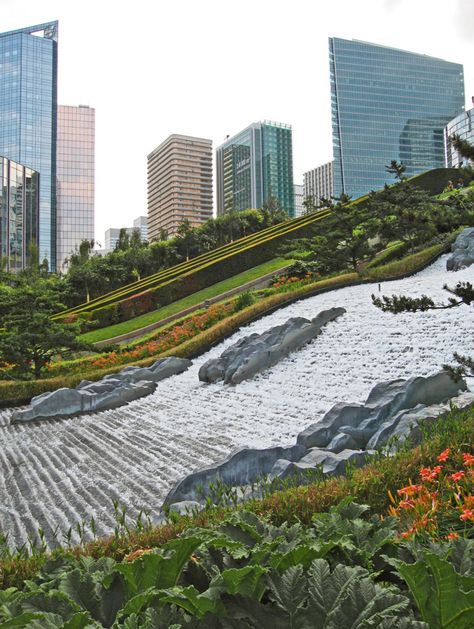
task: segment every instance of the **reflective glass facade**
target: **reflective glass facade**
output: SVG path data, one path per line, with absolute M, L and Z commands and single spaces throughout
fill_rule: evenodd
M 38 231 L 39 187 L 39 174 L 33 170 L 6 158 L 0 156 L 0 257 L 6 264 L 5 269 L 10 272 L 16 273 L 24 269 L 29 264 L 29 243 L 37 243 Z
M 216 150 L 217 190 L 217 213 L 220 215 L 231 210 L 239 211 L 251 208 L 259 208 L 271 196 L 275 196 L 279 201 L 281 206 L 291 217 L 295 217 L 295 205 L 293 184 L 292 135 L 291 126 L 274 122 L 266 121 L 254 123 L 238 134 L 229 139 Z
M 329 38 L 334 167 L 334 190 L 337 197 L 343 192 L 355 198 L 393 181 L 385 171 L 385 166 L 393 160 L 402 161 L 407 167 L 408 176 L 444 165 L 444 147 L 443 130 L 447 122 L 464 110 L 464 85 L 462 65 L 435 58 L 359 41 Z
M 65 264 L 71 253 L 75 252 L 82 240 L 94 240 L 95 174 L 95 109 L 85 106 L 60 106 L 58 109 L 57 154 L 57 270 L 62 272 L 66 270 Z
M 55 270 L 56 264 L 56 130 L 57 108 L 57 22 L 53 22 L 0 34 L 0 154 L 39 172 L 41 178 L 38 243 L 40 259 L 47 258 L 50 270 Z
M 468 111 L 464 112 L 449 122 L 445 129 L 446 167 L 457 167 L 469 165 L 469 161 L 460 154 L 453 146 L 450 139 L 453 135 L 457 135 L 463 140 L 467 141 L 474 146 L 474 107 Z M 474 165 L 471 160 L 471 166 Z

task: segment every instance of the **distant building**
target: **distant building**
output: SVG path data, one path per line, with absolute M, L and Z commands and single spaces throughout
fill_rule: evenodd
M 148 233 L 150 241 L 157 240 L 163 231 L 169 236 L 175 235 L 180 224 L 186 220 L 195 228 L 213 216 L 212 174 L 212 140 L 189 136 L 174 134 L 169 137 L 148 155 L 147 177 L 148 181 Z
M 281 206 L 292 218 L 295 214 L 293 180 L 292 129 L 290 125 L 274 122 L 264 121 L 252 124 L 236 135 L 226 140 L 216 151 L 217 214 L 221 215 L 231 210 L 239 211 L 251 208 L 259 208 L 272 196 L 277 198 Z
M 37 172 L 4 157 L 0 157 L 0 255 L 5 264 L 5 270 L 12 273 L 16 273 L 25 269 L 30 262 L 29 257 L 29 250 L 31 243 L 37 244 L 39 219 L 39 176 Z
M 138 218 L 134 219 L 133 224 L 133 229 L 138 229 L 140 233 L 141 241 L 146 243 L 148 240 L 148 221 L 147 216 L 139 216 Z
M 57 92 L 58 22 L 54 21 L 0 34 L 0 155 L 37 172 L 40 174 L 40 188 L 38 245 L 40 261 L 47 259 L 50 271 L 56 270 L 56 144 L 57 122 Z
M 67 106 L 59 105 L 58 110 L 57 151 L 57 271 L 64 271 L 66 260 L 76 251 L 83 240 L 94 240 L 95 182 L 95 110 L 87 106 Z
M 115 250 L 120 234 L 121 230 L 124 229 L 128 236 L 131 237 L 134 231 L 138 230 L 140 234 L 141 242 L 148 242 L 147 220 L 147 216 L 140 216 L 133 220 L 133 227 L 113 228 L 107 229 L 105 233 L 104 248 L 100 250 L 96 250 L 96 253 L 103 255 Z
M 460 114 L 455 118 L 449 122 L 444 131 L 445 146 L 446 154 L 446 167 L 459 167 L 463 165 L 468 165 L 468 160 L 459 154 L 452 144 L 450 139 L 455 133 L 460 139 L 468 141 L 472 145 L 474 145 L 474 108 Z
M 303 204 L 304 198 L 304 186 L 302 185 L 294 184 L 294 196 L 295 214 L 295 218 L 303 215 L 305 211 L 305 208 Z
M 333 162 L 331 161 L 304 173 L 304 198 L 312 197 L 316 206 L 319 204 L 321 198 L 327 199 L 331 199 L 334 195 L 333 168 Z
M 437 167 L 443 167 L 445 162 L 443 130 L 447 123 L 464 110 L 464 91 L 463 66 L 436 58 L 360 41 L 330 38 L 329 43 L 334 165 L 334 196 L 344 193 L 356 198 L 395 180 L 384 169 L 393 160 L 402 161 L 407 168 L 406 175 L 410 176 Z

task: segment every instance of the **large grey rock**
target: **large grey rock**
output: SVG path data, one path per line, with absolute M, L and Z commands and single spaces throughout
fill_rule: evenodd
M 283 479 L 293 478 L 301 480 L 311 479 L 312 472 L 320 471 L 322 474 L 331 476 L 344 474 L 348 464 L 355 467 L 361 467 L 374 452 L 374 451 L 353 450 L 347 449 L 337 453 L 331 452 L 325 449 L 314 448 L 309 450 L 307 454 L 298 461 L 295 462 L 278 460 L 271 472 L 271 477 Z
M 98 411 L 117 408 L 129 402 L 153 393 L 159 381 L 172 375 L 180 373 L 189 368 L 191 361 L 180 358 L 170 357 L 156 361 L 150 368 L 127 367 L 117 374 L 109 374 L 98 382 L 82 381 L 76 389 L 63 388 L 55 391 L 42 394 L 32 399 L 30 405 L 27 409 L 14 411 L 11 417 L 11 422 L 21 422 L 52 417 L 61 417 L 73 415 L 84 412 Z
M 275 447 L 264 449 L 255 449 L 245 448 L 232 454 L 221 463 L 190 474 L 174 486 L 165 499 L 164 504 L 170 504 L 187 500 L 199 500 L 210 493 L 210 484 L 214 484 L 218 481 L 228 486 L 240 486 L 250 484 L 269 474 L 278 459 L 286 459 L 292 461 L 300 459 L 306 450 L 303 446 L 296 445 L 285 447 Z
M 255 333 L 244 338 L 225 350 L 219 358 L 209 360 L 200 368 L 198 376 L 202 382 L 214 382 L 222 379 L 227 384 L 237 384 L 276 364 L 290 353 L 298 349 L 319 335 L 323 326 L 346 312 L 344 308 L 333 308 L 321 312 L 311 321 L 301 317 L 291 318 L 285 324 L 272 328 L 260 335 Z
M 446 267 L 448 271 L 456 271 L 468 267 L 474 263 L 474 227 L 463 229 L 462 231 L 458 236 L 452 246 L 452 254 L 448 259 L 446 263 Z
M 467 389 L 465 381 L 455 382 L 447 371 L 442 371 L 428 377 L 417 377 L 406 380 L 401 379 L 377 384 L 370 393 L 364 405 L 352 404 L 336 404 L 323 418 L 320 422 L 311 425 L 298 435 L 297 442 L 308 448 L 313 447 L 329 448 L 332 441 L 340 431 L 341 426 L 346 426 L 359 429 L 358 436 L 361 442 L 363 437 L 368 441 L 377 431 L 382 423 L 389 418 L 394 417 L 400 410 L 413 408 L 419 404 L 426 405 L 437 404 L 455 396 L 461 391 Z M 334 443 L 332 447 L 338 447 L 339 440 Z

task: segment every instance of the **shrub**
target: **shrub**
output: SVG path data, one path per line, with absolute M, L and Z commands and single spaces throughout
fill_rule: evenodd
M 238 296 L 234 303 L 233 312 L 237 312 L 251 305 L 256 301 L 256 297 L 253 293 L 249 291 L 245 291 Z

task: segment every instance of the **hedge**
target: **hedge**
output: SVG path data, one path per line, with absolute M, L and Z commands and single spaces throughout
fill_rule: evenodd
M 225 253 L 219 258 L 204 262 L 197 268 L 162 283 L 155 287 L 129 297 L 98 308 L 92 311 L 92 318 L 84 323 L 81 330 L 83 332 L 125 321 L 160 307 L 165 306 L 175 301 L 262 263 L 266 262 L 274 257 L 277 248 L 283 239 L 286 241 L 296 237 L 300 237 L 303 229 L 306 235 L 313 234 L 314 224 L 328 215 L 328 211 L 322 215 L 315 215 L 310 222 L 298 226 L 291 225 L 287 231 L 276 236 L 272 234 L 260 240 L 258 245 L 252 243 L 236 252 Z
M 116 302 L 121 298 L 132 297 L 139 291 L 149 290 L 159 282 L 176 278 L 195 269 L 206 263 L 213 261 L 219 261 L 224 257 L 248 247 L 250 245 L 255 246 L 260 242 L 305 226 L 318 220 L 319 215 L 328 214 L 326 209 L 316 214 L 308 215 L 280 223 L 227 244 L 172 267 L 162 270 L 143 279 L 110 292 L 94 299 L 89 302 L 56 314 L 53 318 L 62 318 L 90 310 L 98 306 L 105 305 L 110 301 Z

